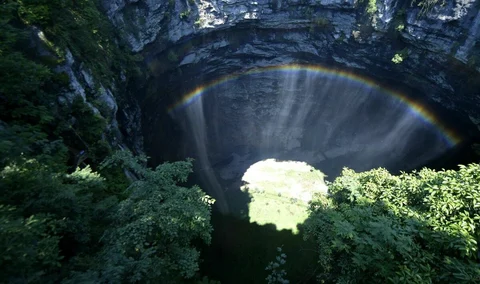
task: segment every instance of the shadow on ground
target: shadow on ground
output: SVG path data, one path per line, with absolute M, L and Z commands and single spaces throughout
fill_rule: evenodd
M 287 278 L 292 283 L 315 283 L 315 271 L 317 263 L 317 256 L 311 243 L 303 241 L 300 227 L 300 234 L 294 234 L 289 230 L 277 231 L 275 225 L 269 224 L 262 226 L 255 223 L 249 223 L 248 219 L 242 219 L 232 216 L 219 214 L 214 212 L 212 218 L 212 223 L 215 229 L 212 235 L 212 245 L 203 248 L 202 255 L 201 271 L 210 279 L 217 280 L 223 283 L 266 283 L 265 279 L 269 273 L 265 268 L 269 262 L 274 260 L 277 255 L 276 247 L 283 247 L 283 252 L 288 256 L 284 268 L 287 272 Z

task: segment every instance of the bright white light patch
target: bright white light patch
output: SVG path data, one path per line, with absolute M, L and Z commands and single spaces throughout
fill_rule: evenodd
M 309 201 L 311 201 L 315 193 L 327 193 L 327 187 L 324 182 L 324 174 L 311 166 L 303 162 L 291 161 L 278 161 L 274 159 L 268 159 L 253 164 L 245 173 L 242 179 L 246 184 L 241 187 L 242 191 L 248 192 L 252 199 L 249 205 L 249 213 L 250 221 L 260 224 L 275 224 L 278 230 L 287 229 L 297 233 L 297 224 L 303 223 L 307 217 L 307 208 Z

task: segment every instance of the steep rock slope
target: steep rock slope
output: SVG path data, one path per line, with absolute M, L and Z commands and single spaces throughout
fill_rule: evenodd
M 431 1 L 418 2 L 382 0 L 364 2 L 327 0 L 283 1 L 206 0 L 174 1 L 145 1 L 118 0 L 103 2 L 107 15 L 128 40 L 133 51 L 144 53 L 154 76 L 173 73 L 167 71 L 183 65 L 183 71 L 195 70 L 196 74 L 210 74 L 230 72 L 257 66 L 297 62 L 300 54 L 308 63 L 334 63 L 371 76 L 378 79 L 389 78 L 427 93 L 429 98 L 461 113 L 477 124 L 480 119 L 477 109 L 480 105 L 480 97 L 478 92 L 480 64 L 480 16 L 477 2 L 469 0 Z M 230 35 L 242 30 L 249 33 L 241 43 Z M 164 62 L 167 56 L 173 67 L 165 67 Z M 193 46 L 179 47 L 190 40 L 194 42 Z M 247 62 L 246 57 L 254 58 L 253 62 Z
M 382 0 L 360 1 L 315 0 L 293 1 L 267 0 L 253 1 L 235 0 L 143 1 L 118 0 L 103 2 L 107 15 L 130 45 L 132 51 L 140 53 L 144 56 L 150 78 L 145 88 L 137 93 L 144 114 L 143 121 L 147 152 L 158 152 L 158 148 L 164 147 L 164 153 L 175 153 L 179 146 L 164 142 L 180 134 L 171 127 L 171 117 L 164 111 L 191 90 L 201 85 L 229 74 L 240 73 L 254 68 L 295 63 L 327 66 L 331 68 L 338 68 L 373 79 L 378 83 L 408 89 L 404 92 L 425 103 L 447 108 L 460 118 L 452 118 L 456 127 L 471 123 L 480 126 L 480 59 L 480 16 L 478 12 L 478 1 L 452 0 L 443 2 L 427 1 L 418 2 Z M 271 80 L 267 83 L 257 85 L 252 95 L 257 97 L 271 92 L 271 86 L 277 84 Z M 159 160 L 177 158 L 162 153 Z M 241 85 L 231 89 L 242 89 Z

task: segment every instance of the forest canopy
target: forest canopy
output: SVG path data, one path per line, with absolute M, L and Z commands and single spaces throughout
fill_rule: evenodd
M 331 197 L 319 196 L 311 203 L 309 219 L 305 223 L 305 235 L 307 239 L 314 239 L 318 246 L 319 264 L 323 270 L 317 278 L 327 282 L 356 283 L 386 282 L 399 283 L 477 283 L 480 279 L 480 264 L 478 244 L 480 236 L 480 167 L 477 163 L 462 167 L 457 171 L 451 170 L 437 171 L 426 169 L 416 172 L 395 176 L 380 168 L 360 173 L 347 169 L 329 186 Z

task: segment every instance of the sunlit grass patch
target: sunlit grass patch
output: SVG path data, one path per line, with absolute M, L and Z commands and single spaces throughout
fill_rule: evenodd
M 255 222 L 262 225 L 268 223 L 275 224 L 278 230 L 286 229 L 297 232 L 297 224 L 303 223 L 308 215 L 306 210 L 309 202 L 315 192 L 326 192 L 327 188 L 324 182 L 324 174 L 311 166 L 303 162 L 289 161 L 277 161 L 273 159 L 268 159 L 257 163 L 251 166 L 244 175 L 242 179 L 246 184 L 242 188 L 243 191 L 247 191 L 251 195 L 252 199 L 249 205 L 249 216 L 251 222 Z

